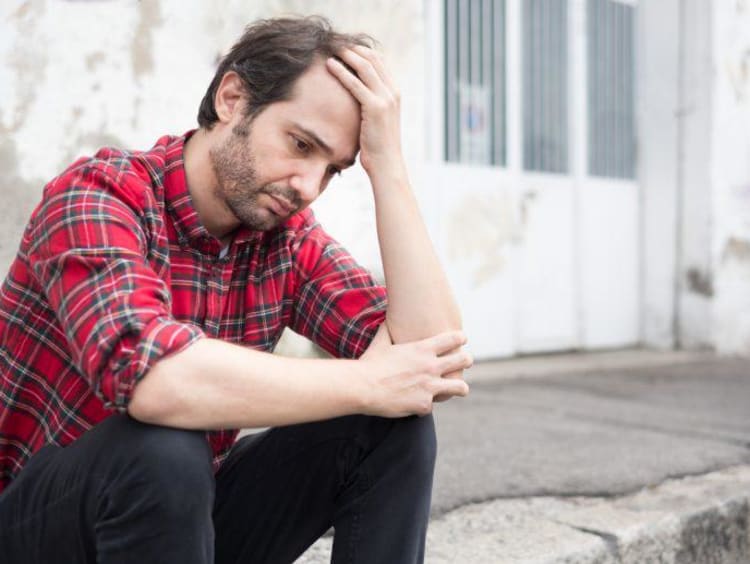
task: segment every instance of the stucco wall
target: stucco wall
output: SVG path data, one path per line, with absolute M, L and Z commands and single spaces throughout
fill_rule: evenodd
M 711 134 L 713 148 L 711 187 L 712 185 L 714 219 L 712 229 L 712 251 L 714 278 L 713 340 L 716 348 L 721 352 L 750 354 L 750 3 L 746 0 L 714 2 L 713 45 L 713 84 L 713 120 Z
M 196 110 L 222 53 L 232 45 L 246 23 L 258 18 L 289 14 L 322 14 L 344 31 L 369 33 L 382 43 L 382 51 L 403 93 L 404 146 L 410 163 L 422 163 L 424 141 L 423 18 L 421 1 L 371 0 L 365 3 L 342 0 L 267 0 L 250 2 L 190 0 L 92 1 L 34 0 L 0 3 L 0 192 L 3 198 L 4 217 L 0 223 L 0 273 L 4 274 L 15 253 L 24 223 L 40 195 L 43 185 L 79 155 L 89 154 L 105 144 L 138 149 L 149 148 L 158 137 L 167 133 L 181 133 L 196 126 Z M 378 273 L 380 269 L 369 185 L 362 171 L 347 171 L 314 206 L 321 221 L 364 263 Z M 413 166 L 413 181 L 419 185 L 419 167 Z

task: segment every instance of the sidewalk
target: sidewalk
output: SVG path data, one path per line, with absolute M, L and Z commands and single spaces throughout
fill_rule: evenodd
M 440 446 L 427 554 L 427 563 L 633 563 L 656 562 L 687 564 L 750 563 L 750 360 L 718 358 L 706 353 L 625 352 L 548 356 L 476 365 L 468 376 L 473 388 L 469 398 L 440 405 L 435 412 Z M 329 562 L 330 539 L 322 539 L 297 562 L 306 563 Z

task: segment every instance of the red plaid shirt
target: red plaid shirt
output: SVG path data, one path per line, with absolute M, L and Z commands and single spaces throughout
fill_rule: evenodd
M 43 197 L 24 232 L 19 252 L 0 291 L 0 492 L 10 483 L 33 453 L 46 444 L 66 445 L 111 414 L 125 411 L 135 385 L 160 358 L 183 349 L 204 335 L 266 351 L 272 351 L 286 325 L 312 340 L 334 356 L 356 358 L 366 349 L 385 314 L 385 291 L 315 221 L 309 209 L 296 215 L 280 227 L 265 233 L 239 229 L 225 257 L 220 257 L 221 244 L 201 226 L 186 185 L 183 161 L 184 137 L 162 137 L 150 151 L 137 153 L 104 148 L 92 158 L 82 158 L 46 186 Z M 207 433 L 217 469 L 236 438 L 236 429 Z

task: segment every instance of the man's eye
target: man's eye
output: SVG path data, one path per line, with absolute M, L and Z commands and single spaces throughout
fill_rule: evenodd
M 310 145 L 301 139 L 297 138 L 298 137 L 293 137 L 294 142 L 297 150 L 302 153 L 307 153 L 310 149 Z

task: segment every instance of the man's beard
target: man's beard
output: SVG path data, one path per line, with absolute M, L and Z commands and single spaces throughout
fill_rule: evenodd
M 218 148 L 211 148 L 209 155 L 217 181 L 215 195 L 221 199 L 242 224 L 252 230 L 263 231 L 272 229 L 285 221 L 301 207 L 300 195 L 290 187 L 282 187 L 271 184 L 259 185 L 257 180 L 258 176 L 255 165 L 255 159 L 250 144 L 250 129 L 249 122 L 233 127 L 232 136 Z M 286 216 L 279 216 L 258 202 L 262 194 L 278 196 L 293 206 L 293 211 Z

